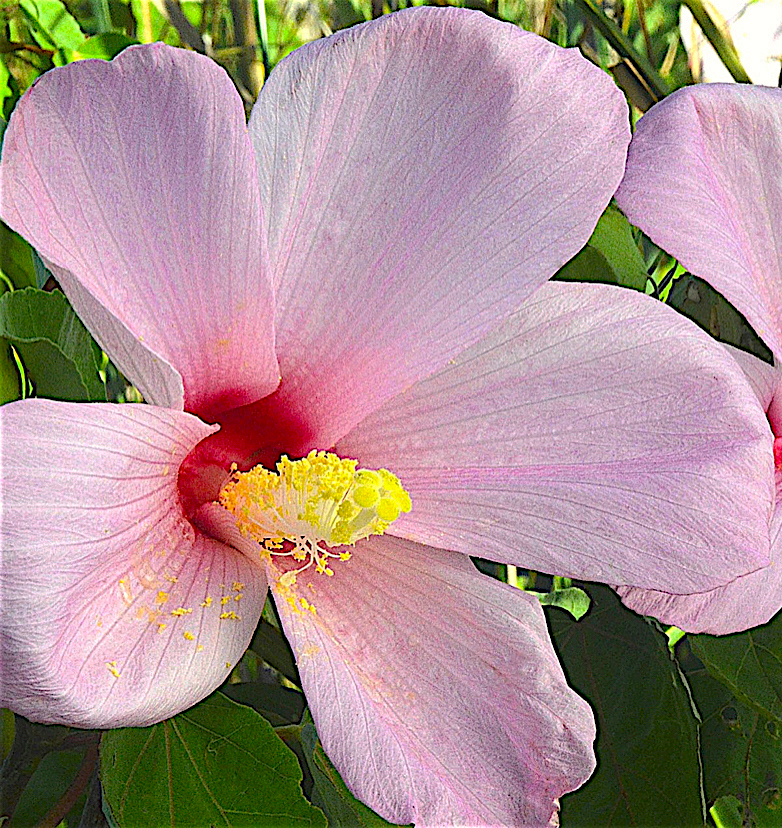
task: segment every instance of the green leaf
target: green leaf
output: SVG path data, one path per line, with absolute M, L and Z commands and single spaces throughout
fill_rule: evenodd
M 295 757 L 276 735 L 270 724 L 254 711 L 217 693 L 187 711 L 151 727 L 114 730 L 104 734 L 101 745 L 101 776 L 105 799 L 113 819 L 120 828 L 153 825 L 157 828 L 165 826 L 292 826 L 325 828 L 326 822 L 321 812 L 306 801 L 300 787 L 302 771 Z
M 563 613 L 547 612 L 554 641 L 571 686 L 592 704 L 598 723 L 596 750 L 599 765 L 595 774 L 581 789 L 562 798 L 561 824 L 570 828 L 614 828 L 668 826 L 683 828 L 704 824 L 698 766 L 697 723 L 682 676 L 668 649 L 665 635 L 645 620 L 624 608 L 615 594 L 607 587 L 589 584 L 592 605 L 587 615 L 576 623 Z
M 21 382 L 22 378 L 20 374 L 8 340 L 0 338 L 0 405 L 19 399 L 21 396 Z
M 108 32 L 88 38 L 75 49 L 66 51 L 68 62 L 72 62 L 82 59 L 98 59 L 111 60 L 127 47 L 138 42 L 124 34 L 116 32 Z
M 38 396 L 55 399 L 79 401 L 106 401 L 105 388 L 97 372 L 96 347 L 90 335 L 60 291 L 46 292 L 32 288 L 4 293 L 0 299 L 0 336 L 10 341 L 18 352 Z
M 630 224 L 618 209 L 610 205 L 601 217 L 592 235 L 584 248 L 564 266 L 554 277 L 559 280 L 565 280 L 610 283 L 642 291 L 646 288 L 647 272 L 643 258 L 633 238 Z
M 735 698 L 730 691 L 701 668 L 688 673 L 694 700 L 700 711 L 703 723 L 701 733 L 705 794 L 718 827 L 749 826 L 756 828 L 778 828 L 782 823 L 782 740 L 779 727 L 775 721 L 765 719 L 758 713 Z
M 749 352 L 769 363 L 773 362 L 771 352 L 757 335 L 741 313 L 704 280 L 685 272 L 674 280 L 666 300 L 669 305 L 693 321 L 716 339 Z
M 726 686 L 737 698 L 777 724 L 782 726 L 782 613 L 778 613 L 768 624 L 741 633 L 718 637 L 706 635 L 688 636 L 694 653 L 700 658 L 711 675 Z
M 727 796 L 718 798 L 710 809 L 709 813 L 717 828 L 743 828 L 743 823 L 742 819 L 743 807 L 741 802 L 735 796 Z
M 330 828 L 384 828 L 390 824 L 353 796 L 326 755 L 318 738 L 315 728 L 312 724 L 305 724 L 301 729 L 301 740 L 307 764 L 313 779 L 312 801 L 326 814 Z
M 19 4 L 35 39 L 41 47 L 51 49 L 77 49 L 86 38 L 76 19 L 69 13 L 62 0 L 19 0 Z
M 0 221 L 0 277 L 3 281 L 8 280 L 17 289 L 36 286 L 36 277 L 32 254 L 32 249 L 27 242 L 4 223 Z
M 588 594 L 582 589 L 575 587 L 569 587 L 564 589 L 552 591 L 548 593 L 531 593 L 538 596 L 541 604 L 545 606 L 552 606 L 557 607 L 566 611 L 577 621 L 584 616 L 588 610 L 590 605 L 590 599 Z
M 262 715 L 275 727 L 290 725 L 300 722 L 305 706 L 304 696 L 301 692 L 273 684 L 256 681 L 223 685 L 223 692 L 234 701 L 249 706 Z

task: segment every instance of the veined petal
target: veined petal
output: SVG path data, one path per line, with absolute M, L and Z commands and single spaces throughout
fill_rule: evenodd
M 584 245 L 621 177 L 628 139 L 626 104 L 609 78 L 578 54 L 472 10 L 417 8 L 399 12 L 303 46 L 280 63 L 261 92 L 249 124 L 256 149 L 277 300 L 277 339 L 286 408 L 303 412 L 327 447 L 384 401 L 441 366 L 505 317 Z
M 184 379 L 184 405 L 202 416 L 259 399 L 276 387 L 279 377 L 273 342 L 273 297 L 262 234 L 258 181 L 241 102 L 226 72 L 204 56 L 158 44 L 127 48 L 112 62 L 85 60 L 45 73 L 19 102 L 6 131 L 0 170 L 0 217 L 32 243 L 51 266 L 84 323 L 151 403 L 170 406 L 174 403 L 172 370 Z M 156 373 L 169 375 L 162 385 Z
M 387 466 L 397 474 L 412 498 L 413 509 L 394 523 L 389 532 L 418 541 L 535 569 L 593 580 L 687 593 L 713 588 L 768 564 L 768 525 L 774 500 L 772 435 L 765 417 L 741 371 L 725 349 L 671 309 L 639 293 L 603 285 L 549 283 L 512 318 L 444 370 L 385 405 L 336 445 L 337 452 L 370 467 Z
M 745 630 L 768 622 L 782 607 L 782 503 L 777 502 L 771 526 L 771 564 L 767 567 L 737 578 L 724 586 L 707 592 L 687 595 L 674 595 L 658 590 L 645 590 L 634 587 L 616 587 L 618 593 L 626 605 L 638 613 L 652 616 L 667 624 L 672 624 L 688 632 L 722 635 Z
M 264 572 L 239 552 L 194 530 L 182 515 L 177 492 L 178 467 L 193 446 L 213 429 L 190 415 L 148 406 L 80 405 L 33 399 L 1 407 L 3 496 L 1 522 L 3 554 L 0 582 L 2 616 L 0 704 L 36 721 L 100 728 L 151 724 L 187 708 L 218 687 L 248 645 L 266 597 Z
M 297 595 L 275 594 L 287 637 L 295 650 L 303 686 L 324 748 L 354 794 L 391 822 L 430 826 L 453 825 L 546 825 L 554 813 L 558 796 L 581 785 L 593 771 L 594 718 L 587 704 L 568 687 L 548 637 L 544 616 L 536 599 L 481 575 L 464 556 L 385 536 L 369 538 L 357 545 L 350 561 L 335 564 L 333 578 L 312 574 L 312 588 L 301 577 Z M 293 608 L 285 597 L 313 603 L 316 612 Z M 276 579 L 273 568 L 269 575 L 273 590 Z
M 690 271 L 708 281 L 740 310 L 779 360 L 782 356 L 782 228 L 778 219 L 782 211 L 782 90 L 742 85 L 702 84 L 679 90 L 651 109 L 639 122 L 629 151 L 626 175 L 615 198 L 630 220 L 681 262 Z
M 621 586 L 616 587 L 618 593 L 629 607 L 640 613 L 654 616 L 665 623 L 673 624 L 691 633 L 727 634 L 747 629 L 767 622 L 782 608 L 782 503 L 779 499 L 780 479 L 777 483 L 777 499 L 770 527 L 771 547 L 771 562 L 769 566 L 738 578 L 723 586 L 709 591 L 687 595 L 675 595 L 662 590 L 650 590 Z M 779 415 L 779 390 L 782 385 L 782 371 L 765 363 L 753 356 L 730 346 L 726 346 L 743 370 L 755 392 L 761 409 L 767 411 L 772 424 L 779 430 L 782 420 Z

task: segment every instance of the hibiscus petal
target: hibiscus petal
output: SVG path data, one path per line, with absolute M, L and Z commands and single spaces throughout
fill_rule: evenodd
M 782 608 L 782 503 L 777 499 L 770 527 L 772 561 L 769 566 L 738 578 L 722 587 L 707 592 L 688 595 L 675 595 L 659 590 L 646 590 L 633 587 L 616 587 L 617 591 L 627 605 L 637 612 L 654 616 L 665 623 L 672 624 L 692 633 L 728 634 L 766 623 Z M 772 405 L 773 421 L 778 419 L 778 402 L 771 402 L 782 397 L 777 391 L 782 385 L 782 372 L 745 352 L 726 346 L 746 374 L 764 411 Z
M 249 127 L 256 149 L 277 300 L 277 338 L 286 406 L 306 413 L 307 423 L 318 424 L 321 445 L 329 445 L 385 400 L 435 370 L 506 316 L 584 245 L 621 177 L 628 138 L 626 104 L 609 77 L 584 60 L 576 50 L 563 50 L 542 39 L 474 11 L 420 8 L 399 12 L 298 49 L 274 70 L 253 111 Z
M 260 202 L 252 147 L 247 134 L 241 102 L 227 74 L 212 61 L 193 53 L 158 44 L 128 48 L 112 62 L 85 60 L 44 74 L 19 102 L 5 134 L 0 181 L 0 216 L 36 247 L 54 271 L 86 325 L 151 403 L 177 407 L 175 371 L 182 375 L 186 408 L 203 415 L 259 399 L 275 388 L 279 377 L 273 342 L 273 300 L 262 236 Z
M 422 825 L 546 825 L 555 810 L 555 798 L 585 782 L 593 770 L 594 719 L 588 705 L 567 686 L 548 637 L 544 616 L 536 599 L 481 575 L 465 557 L 386 536 L 361 541 L 349 562 L 335 564 L 333 578 L 311 574 L 312 588 L 300 575 L 299 596 L 275 593 L 285 631 L 296 653 L 302 683 L 324 748 L 353 792 L 389 821 Z M 314 603 L 316 614 L 300 608 L 296 598 Z M 277 583 L 272 567 L 269 583 Z
M 370 467 L 388 467 L 399 476 L 412 498 L 413 509 L 393 523 L 390 532 L 417 541 L 544 571 L 600 581 L 687 593 L 713 588 L 768 563 L 768 524 L 774 499 L 772 437 L 764 415 L 742 373 L 724 348 L 669 308 L 642 294 L 604 285 L 552 283 L 542 288 L 514 317 L 440 373 L 418 384 L 369 417 L 336 446 L 339 453 Z
M 681 262 L 691 272 L 707 280 L 746 316 L 748 321 L 779 359 L 782 355 L 782 231 L 778 218 L 782 210 L 782 90 L 741 85 L 705 84 L 679 90 L 651 109 L 639 123 L 629 151 L 626 175 L 615 198 L 630 220 Z
M 0 577 L 3 608 L 0 704 L 36 721 L 100 728 L 151 724 L 189 707 L 220 685 L 248 645 L 265 600 L 266 584 L 262 569 L 237 551 L 198 532 L 182 517 L 177 491 L 177 469 L 188 452 L 213 429 L 189 415 L 148 406 L 80 405 L 33 399 L 1 407 L 3 496 L 2 511 L 3 562 Z
M 707 592 L 688 595 L 673 595 L 660 591 L 639 589 L 634 587 L 616 587 L 617 591 L 625 604 L 638 613 L 652 616 L 667 624 L 672 624 L 688 632 L 721 635 L 742 631 L 768 622 L 782 607 L 782 503 L 777 503 L 771 526 L 771 547 L 772 563 L 767 567 L 736 579 L 723 587 Z

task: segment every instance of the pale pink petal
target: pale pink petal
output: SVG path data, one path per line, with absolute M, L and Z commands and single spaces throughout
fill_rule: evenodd
M 191 706 L 220 685 L 249 643 L 265 600 L 266 584 L 262 570 L 241 553 L 198 532 L 182 515 L 177 489 L 178 466 L 196 443 L 214 430 L 190 415 L 148 406 L 80 405 L 33 399 L 0 407 L 2 435 L 2 517 L 3 557 L 0 573 L 2 681 L 0 704 L 36 721 L 102 728 L 151 724 Z
M 777 499 L 770 527 L 771 545 L 771 565 L 750 574 L 737 578 L 725 586 L 706 592 L 687 595 L 675 595 L 659 590 L 646 590 L 633 587 L 616 587 L 617 591 L 627 605 L 639 613 L 654 616 L 665 623 L 673 624 L 691 633 L 729 634 L 765 623 L 782 608 L 782 500 L 780 494 L 782 487 L 782 476 L 777 472 Z M 778 427 L 782 422 L 779 415 L 782 381 L 782 371 L 743 351 L 726 346 L 746 374 L 757 396 L 760 407 L 768 411 L 770 419 Z
M 782 608 L 782 503 L 777 502 L 771 526 L 771 564 L 767 567 L 736 579 L 727 585 L 708 592 L 688 595 L 673 595 L 661 591 L 640 589 L 633 587 L 617 587 L 617 591 L 625 604 L 638 613 L 652 616 L 667 624 L 672 624 L 690 633 L 706 633 L 722 635 L 740 631 L 766 623 Z
M 438 374 L 418 384 L 373 414 L 336 446 L 341 456 L 356 457 L 362 466 L 391 468 L 409 491 L 414 507 L 388 530 L 412 540 L 549 572 L 607 582 L 688 593 L 712 588 L 768 564 L 768 525 L 774 500 L 772 436 L 763 412 L 734 360 L 721 345 L 661 303 L 638 293 L 604 285 L 547 284 L 509 321 Z
M 617 202 L 631 220 L 693 273 L 705 279 L 738 308 L 777 357 L 782 357 L 782 227 L 778 219 L 782 211 L 782 90 L 742 85 L 704 84 L 679 90 L 651 109 L 639 122 L 630 148 L 626 174 L 617 194 Z
M 53 269 L 86 325 L 151 403 L 172 405 L 176 372 L 182 374 L 186 409 L 205 415 L 256 400 L 273 390 L 279 379 L 273 340 L 273 297 L 262 234 L 260 200 L 252 148 L 246 129 L 242 103 L 226 73 L 212 61 L 191 52 L 158 44 L 128 48 L 112 62 L 85 60 L 44 74 L 19 102 L 6 131 L 0 173 L 0 217 L 34 245 Z
M 256 150 L 277 299 L 277 339 L 286 405 L 304 414 L 328 446 L 382 402 L 438 368 L 506 316 L 583 246 L 621 178 L 628 140 L 626 104 L 609 77 L 572 50 L 567 50 L 473 10 L 417 8 L 390 15 L 299 48 L 278 66 L 263 89 L 249 123 Z
M 334 576 L 300 575 L 296 593 L 280 594 L 273 565 L 269 576 L 287 636 L 295 651 L 302 682 L 324 748 L 354 794 L 388 820 L 420 826 L 465 825 L 478 826 L 545 825 L 554 814 L 556 797 L 581 785 L 593 771 L 594 720 L 588 705 L 567 686 L 549 638 L 539 603 L 532 596 L 480 575 L 466 557 L 387 536 L 358 542 L 351 560 L 334 564 Z M 301 605 L 313 603 L 316 614 Z

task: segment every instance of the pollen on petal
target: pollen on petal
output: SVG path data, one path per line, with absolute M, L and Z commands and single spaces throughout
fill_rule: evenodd
M 219 494 L 219 503 L 233 514 L 240 532 L 260 543 L 261 557 L 287 557 L 302 565 L 281 575 L 278 586 L 287 591 L 294 586 L 296 574 L 312 566 L 317 573 L 331 577 L 334 573 L 330 563 L 335 560 L 348 561 L 351 555 L 344 549 L 371 535 L 383 534 L 391 523 L 412 507 L 410 496 L 393 473 L 385 469 L 357 469 L 357 460 L 340 458 L 331 452 L 311 451 L 306 457 L 294 461 L 284 455 L 276 465 L 276 472 L 258 465 L 246 473 L 233 470 L 232 477 Z M 233 587 L 239 600 L 244 585 L 234 582 Z M 222 596 L 221 605 L 227 603 L 227 596 Z

